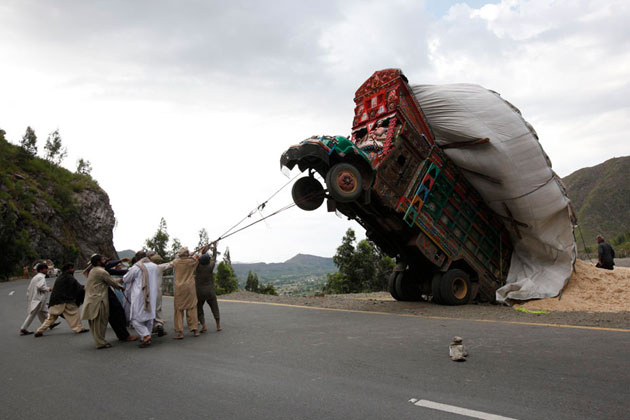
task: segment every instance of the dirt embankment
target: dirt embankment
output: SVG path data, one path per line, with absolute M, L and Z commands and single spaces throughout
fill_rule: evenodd
M 595 268 L 593 264 L 578 260 L 573 274 L 561 297 L 535 300 L 511 307 L 487 304 L 472 304 L 461 306 L 443 306 L 428 302 L 397 302 L 386 292 L 359 294 L 312 296 L 271 296 L 242 291 L 219 297 L 223 300 L 237 300 L 345 310 L 364 311 L 398 314 L 463 319 L 574 325 L 626 329 L 630 329 L 630 267 L 617 267 L 612 271 Z M 520 312 L 518 308 L 530 311 L 543 310 L 548 313 L 536 313 Z

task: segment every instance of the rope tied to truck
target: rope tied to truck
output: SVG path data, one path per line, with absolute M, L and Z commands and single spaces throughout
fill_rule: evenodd
M 262 216 L 262 211 L 267 205 L 267 203 L 303 173 L 299 173 L 292 178 L 278 189 L 261 204 L 258 205 L 247 213 L 248 214 L 226 231 L 215 240 L 210 242 L 211 244 L 227 238 L 251 227 L 271 217 L 290 209 L 291 208 L 296 206 L 299 202 L 294 201 L 265 216 Z M 235 230 L 234 230 L 246 220 L 258 212 L 260 212 L 262 218 Z M 306 201 L 314 196 L 317 193 L 313 193 L 303 197 L 301 201 Z M 196 248 L 193 253 L 197 252 L 205 247 Z

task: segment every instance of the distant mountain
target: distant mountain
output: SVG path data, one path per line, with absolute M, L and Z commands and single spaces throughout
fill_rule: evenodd
M 630 156 L 610 159 L 596 166 L 581 169 L 569 175 L 563 179 L 568 191 L 568 195 L 572 202 L 578 218 L 578 223 L 583 234 L 586 245 L 592 245 L 596 243 L 595 237 L 600 233 L 609 240 L 622 233 L 630 231 Z M 579 230 L 576 229 L 576 237 L 579 249 L 583 247 L 581 238 L 579 236 Z
M 125 258 L 132 258 L 136 253 L 137 252 L 129 249 L 128 250 L 118 251 L 117 252 L 120 259 Z
M 332 258 L 328 258 L 304 254 L 299 254 L 282 263 L 233 263 L 232 265 L 241 287 L 244 287 L 249 271 L 257 274 L 260 282 L 272 284 L 281 291 L 295 293 L 306 293 L 320 289 L 325 282 L 327 273 L 337 273 L 337 268 L 333 263 Z

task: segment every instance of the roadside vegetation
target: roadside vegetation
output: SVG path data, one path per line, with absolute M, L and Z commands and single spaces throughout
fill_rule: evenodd
M 328 274 L 326 285 L 322 288 L 324 293 L 331 294 L 372 292 L 387 290 L 387 280 L 395 265 L 394 260 L 383 253 L 375 244 L 368 240 L 363 240 L 356 244 L 356 234 L 350 227 L 346 233 L 332 260 L 338 268 L 338 273 Z
M 18 146 L 9 143 L 4 130 L 0 129 L 0 250 L 0 280 L 6 280 L 11 276 L 22 273 L 22 267 L 39 258 L 49 256 L 40 256 L 30 243 L 31 232 L 40 232 L 49 233 L 51 229 L 40 216 L 40 212 L 44 206 L 52 208 L 66 224 L 79 213 L 72 196 L 86 189 L 100 189 L 97 182 L 90 175 L 91 165 L 88 161 L 81 159 L 74 173 L 60 166 L 67 154 L 58 129 L 50 133 L 43 149 L 43 157 L 38 157 L 37 134 L 28 126 Z M 64 259 L 71 262 L 79 253 L 77 245 L 72 243 L 64 243 Z

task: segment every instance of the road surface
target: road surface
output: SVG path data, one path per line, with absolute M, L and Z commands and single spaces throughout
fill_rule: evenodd
M 627 359 L 630 331 L 583 329 L 427 318 L 389 314 L 351 312 L 236 302 L 220 302 L 223 332 L 210 331 L 195 339 L 189 333 L 183 341 L 172 340 L 173 334 L 154 339 L 154 346 L 141 350 L 133 343 L 118 343 L 110 328 L 106 335 L 115 347 L 96 351 L 90 334 L 74 335 L 65 322 L 40 338 L 17 334 L 25 315 L 26 280 L 0 284 L 2 388 L 0 394 L 0 418 L 5 419 L 331 419 L 464 419 L 468 418 L 563 419 L 620 419 L 630 417 L 630 364 Z M 462 336 L 470 354 L 466 362 L 452 362 L 448 356 L 448 345 L 454 335 Z M 172 327 L 172 299 L 165 298 L 168 325 Z

